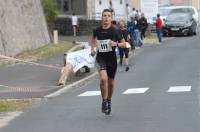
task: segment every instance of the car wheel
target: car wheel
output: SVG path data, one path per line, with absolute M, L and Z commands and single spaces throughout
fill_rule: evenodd
M 168 33 L 168 36 L 171 37 L 172 37 L 172 33 Z
M 163 37 L 166 37 L 168 35 L 165 33 L 163 33 Z
M 189 29 L 188 36 L 192 36 L 193 34 L 193 33 L 192 29 Z
M 192 34 L 197 35 L 198 28 L 196 26 L 194 33 Z

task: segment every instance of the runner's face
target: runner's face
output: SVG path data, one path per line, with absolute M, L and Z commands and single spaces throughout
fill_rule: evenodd
M 111 25 L 112 20 L 112 16 L 111 12 L 104 12 L 102 15 L 102 20 L 104 25 Z

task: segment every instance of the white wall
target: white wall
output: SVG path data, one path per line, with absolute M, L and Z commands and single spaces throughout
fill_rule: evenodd
M 122 4 L 120 4 L 120 0 L 112 0 L 112 8 L 113 8 L 115 12 L 114 17 L 115 20 L 124 19 L 125 19 L 127 18 L 126 11 L 127 13 L 126 8 L 126 4 L 125 0 L 122 0 Z M 101 18 L 101 14 L 104 9 L 106 9 L 110 8 L 109 0 L 101 0 L 101 5 L 99 4 L 99 0 L 95 0 L 95 8 L 94 15 L 96 20 L 100 20 Z

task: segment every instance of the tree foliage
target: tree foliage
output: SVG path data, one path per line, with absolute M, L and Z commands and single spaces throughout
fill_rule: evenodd
M 57 5 L 56 0 L 42 0 L 42 4 L 44 12 L 46 19 L 47 22 L 50 29 L 53 29 L 55 24 L 54 25 L 57 16 L 58 14 L 58 9 Z

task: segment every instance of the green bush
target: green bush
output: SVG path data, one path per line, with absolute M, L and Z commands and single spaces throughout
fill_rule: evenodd
M 42 0 L 42 4 L 44 12 L 48 26 L 50 30 L 51 32 L 55 26 L 55 21 L 58 14 L 58 9 L 57 5 L 56 0 Z

